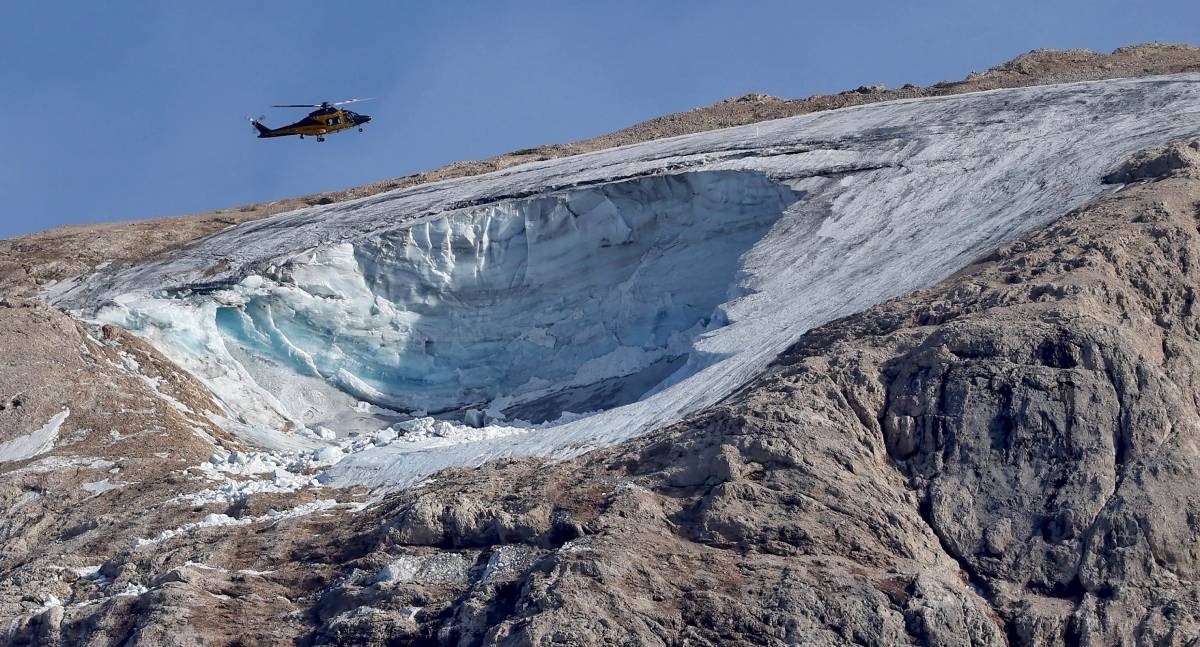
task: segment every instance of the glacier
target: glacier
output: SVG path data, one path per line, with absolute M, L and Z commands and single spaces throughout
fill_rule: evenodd
M 50 287 L 43 297 L 90 320 L 122 324 L 202 380 L 225 409 L 223 425 L 261 448 L 282 453 L 337 447 L 346 454 L 321 476 L 327 483 L 402 487 L 439 469 L 511 455 L 570 456 L 646 432 L 718 401 L 762 371 L 775 356 L 813 327 L 942 280 L 998 246 L 1116 189 L 1100 179 L 1135 151 L 1200 133 L 1200 75 L 1174 75 L 1033 87 L 875 104 L 643 143 L 300 210 L 226 229 L 163 259 L 128 268 L 109 268 Z
M 502 412 L 541 423 L 564 412 L 562 385 L 572 388 L 573 411 L 605 409 L 634 399 L 666 377 L 697 336 L 709 329 L 715 307 L 730 299 L 739 259 L 797 199 L 791 191 L 758 173 L 716 171 L 640 178 L 551 196 L 487 206 L 378 235 L 364 242 L 333 244 L 282 265 L 272 279 L 258 277 L 215 295 L 217 327 L 225 344 L 266 376 L 262 361 L 329 382 L 355 399 L 398 411 L 450 412 L 468 407 L 495 408 L 498 399 L 508 404 Z M 308 423 L 329 424 L 310 403 L 280 402 L 288 415 Z

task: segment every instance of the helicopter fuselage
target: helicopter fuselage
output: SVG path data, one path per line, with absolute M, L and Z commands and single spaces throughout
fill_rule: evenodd
M 306 135 L 316 137 L 318 141 L 322 141 L 325 135 L 356 127 L 361 130 L 361 126 L 371 120 L 370 116 L 356 113 L 352 111 L 333 107 L 323 107 L 312 112 L 305 118 L 292 124 L 278 128 L 268 128 L 256 120 L 252 120 L 260 138 L 279 137 L 297 135 L 302 138 Z

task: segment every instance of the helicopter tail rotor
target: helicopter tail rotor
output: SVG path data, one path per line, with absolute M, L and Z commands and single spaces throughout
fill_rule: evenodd
M 251 116 L 247 117 L 254 130 L 260 137 L 268 135 L 271 130 L 262 124 L 262 120 L 265 117 L 261 115 L 257 117 Z

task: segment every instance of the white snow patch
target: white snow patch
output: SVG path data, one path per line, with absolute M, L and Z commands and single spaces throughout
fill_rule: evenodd
M 226 569 L 221 568 L 202 563 L 189 560 L 184 563 L 184 566 L 188 567 L 197 568 L 204 570 L 225 571 Z
M 415 581 L 425 583 L 455 583 L 467 581 L 468 572 L 474 561 L 458 553 L 439 553 L 428 556 L 403 556 L 391 562 L 380 571 L 373 580 L 377 583 L 394 583 Z
M 531 429 L 539 426 L 531 425 L 523 427 L 500 425 L 488 425 L 478 428 L 449 421 L 425 417 L 398 423 L 394 428 L 403 432 L 385 443 L 374 443 L 378 446 L 393 446 L 407 450 L 420 450 L 501 438 L 529 433 Z
M 480 576 L 480 581 L 486 581 L 517 576 L 532 564 L 536 556 L 536 552 L 533 548 L 518 544 L 497 546 L 493 551 L 483 572 Z
M 172 538 L 206 528 L 226 526 L 239 526 L 268 521 L 276 521 L 298 517 L 334 508 L 339 505 L 335 499 L 324 499 L 303 504 L 299 506 L 281 511 L 272 510 L 261 516 L 253 517 L 234 518 L 224 514 L 214 513 L 207 514 L 201 521 L 189 523 L 179 527 L 161 532 L 158 536 L 150 539 L 142 538 L 134 538 L 133 545 L 134 549 L 159 543 Z
M 35 461 L 13 472 L 14 474 L 25 473 L 47 473 L 76 468 L 83 469 L 106 470 L 112 468 L 114 463 L 106 459 L 97 457 L 75 456 L 50 456 Z
M 100 481 L 82 483 L 81 488 L 94 496 L 98 496 L 103 493 L 112 490 L 128 485 L 129 483 L 120 481 L 112 482 L 107 478 Z
M 146 586 L 133 583 L 128 583 L 121 591 L 114 594 L 113 597 L 139 596 L 148 592 L 149 590 Z
M 70 408 L 64 408 L 37 431 L 0 443 L 0 462 L 8 462 L 28 459 L 51 450 L 58 437 L 60 427 L 70 414 Z
M 224 514 L 210 513 L 202 521 L 189 523 L 174 529 L 163 531 L 156 537 L 151 539 L 135 538 L 133 544 L 134 548 L 140 548 L 148 545 L 152 545 L 200 529 L 220 526 L 235 525 L 246 525 L 254 522 L 253 518 L 245 518 L 237 519 Z
M 95 565 L 91 566 L 77 567 L 71 569 L 80 577 L 87 579 L 98 579 L 100 576 L 101 565 Z
M 313 456 L 311 452 L 291 452 L 279 454 L 252 452 L 232 452 L 224 456 L 220 453 L 214 453 L 208 461 L 192 468 L 200 470 L 203 476 L 210 480 L 220 482 L 219 486 L 199 492 L 176 497 L 172 502 L 193 505 L 204 505 L 212 503 L 226 503 L 243 499 L 251 494 L 270 493 L 289 493 L 304 488 L 322 486 L 316 479 L 296 472 L 324 465 L 320 456 Z
M 559 553 L 565 553 L 569 554 L 578 553 L 589 552 L 593 550 L 592 545 L 593 541 L 593 537 L 583 537 L 571 540 L 563 544 L 558 550 Z
M 190 469 L 199 470 L 204 477 L 221 484 L 209 489 L 177 497 L 171 502 L 192 505 L 233 502 L 257 493 L 287 493 L 310 487 L 324 487 L 320 476 L 311 476 L 302 473 L 332 466 L 349 456 L 381 447 L 395 447 L 397 451 L 416 453 L 486 440 L 522 435 L 551 424 L 515 426 L 493 424 L 476 427 L 430 417 L 423 417 L 400 422 L 390 427 L 331 441 L 317 449 L 280 452 L 245 451 L 213 454 L 208 461 Z
M 292 508 L 281 511 L 269 511 L 264 515 L 256 518 L 257 521 L 289 519 L 332 509 L 341 505 L 334 499 L 322 499 L 303 504 Z M 355 509 L 356 505 L 352 504 L 347 508 Z

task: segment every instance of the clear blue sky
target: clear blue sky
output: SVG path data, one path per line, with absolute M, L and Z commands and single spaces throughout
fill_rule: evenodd
M 0 142 L 0 238 L 64 224 L 182 214 L 353 186 L 538 144 L 584 139 L 652 117 L 755 91 L 793 98 L 881 82 L 891 86 L 960 78 L 1035 47 L 1110 49 L 1153 40 L 1200 44 L 1200 3 L 1195 0 L 939 1 L 561 1 L 397 2 L 351 1 L 57 2 L 5 2 L 0 27 L 0 87 L 6 122 Z M 333 135 L 324 144 L 293 138 L 257 140 L 244 117 L 265 114 L 268 125 L 282 125 L 304 112 L 269 108 L 270 104 L 311 102 L 357 96 L 378 97 L 357 107 L 375 119 L 366 132 Z

